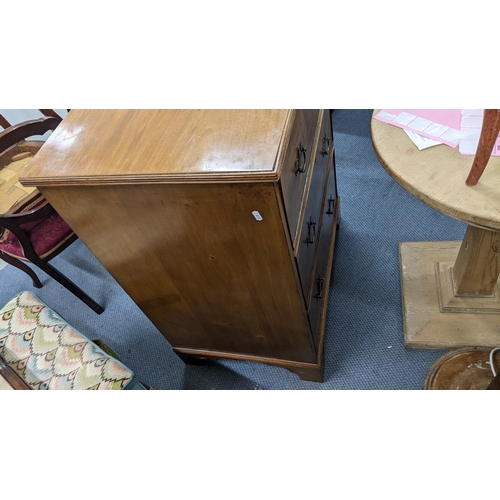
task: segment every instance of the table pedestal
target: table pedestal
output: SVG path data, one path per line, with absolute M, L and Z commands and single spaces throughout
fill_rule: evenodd
M 399 244 L 402 290 L 402 301 L 406 347 L 449 349 L 471 346 L 492 347 L 500 347 L 500 286 L 498 282 L 500 271 L 500 233 L 469 226 L 463 241 L 425 242 L 407 242 Z

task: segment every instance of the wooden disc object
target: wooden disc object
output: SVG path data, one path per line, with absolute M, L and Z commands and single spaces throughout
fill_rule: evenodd
M 423 387 L 424 390 L 485 390 L 494 378 L 490 365 L 489 360 L 491 349 L 475 347 L 468 347 L 451 351 L 438 358 L 431 366 L 428 371 L 424 380 Z M 494 367 L 496 371 L 500 370 L 500 352 L 496 351 L 494 355 Z
M 371 133 L 374 149 L 381 164 L 392 178 L 410 193 L 434 209 L 444 214 L 477 227 L 500 232 L 500 157 L 494 156 L 489 159 L 488 165 L 476 186 L 470 187 L 465 184 L 473 163 L 474 156 L 460 154 L 459 147 L 453 148 L 443 145 L 439 145 L 419 151 L 406 134 L 404 130 L 372 118 L 371 125 Z M 374 110 L 375 117 L 379 110 Z
M 487 349 L 480 347 L 466 347 L 451 351 L 438 358 L 431 366 L 427 372 L 422 389 L 427 390 L 485 390 L 493 379 L 493 375 L 490 365 L 490 355 L 491 349 Z M 496 351 L 493 357 L 494 366 L 496 373 L 500 368 L 500 352 Z

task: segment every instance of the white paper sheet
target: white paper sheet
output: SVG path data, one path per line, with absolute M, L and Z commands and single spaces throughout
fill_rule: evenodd
M 442 143 L 454 148 L 459 144 L 460 138 L 460 131 L 461 109 L 383 109 L 373 118 L 403 129 Z
M 443 143 L 426 137 L 415 133 L 408 130 L 404 130 L 405 132 L 419 150 L 423 150 L 433 146 L 443 144 Z

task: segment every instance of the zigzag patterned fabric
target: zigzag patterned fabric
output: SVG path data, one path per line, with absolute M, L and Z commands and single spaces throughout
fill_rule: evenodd
M 116 390 L 123 389 L 131 382 L 134 375 L 129 369 L 106 353 L 69 325 L 59 316 L 30 292 L 22 292 L 0 310 L 0 355 L 33 390 L 87 390 Z

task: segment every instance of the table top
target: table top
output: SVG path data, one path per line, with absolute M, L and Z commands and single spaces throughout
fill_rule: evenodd
M 420 151 L 413 143 L 402 129 L 379 121 L 372 118 L 371 131 L 374 149 L 381 163 L 388 173 L 403 187 L 412 194 L 433 208 L 451 217 L 475 226 L 500 232 L 500 157 L 492 157 L 477 185 L 472 187 L 466 186 L 465 181 L 469 173 L 474 157 L 460 154 L 458 149 L 443 145 L 436 146 Z M 374 116 L 380 110 L 374 110 Z
M 244 181 L 247 176 L 259 175 L 265 180 L 277 180 L 276 160 L 284 132 L 291 115 L 291 110 L 187 110 L 71 110 L 40 150 L 21 179 L 25 186 L 70 185 L 80 184 L 93 185 L 118 183 L 157 182 L 216 182 L 222 179 Z

